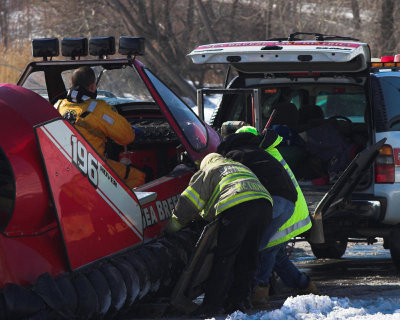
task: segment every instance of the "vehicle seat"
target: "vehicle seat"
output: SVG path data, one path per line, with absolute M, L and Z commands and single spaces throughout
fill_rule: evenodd
M 323 111 L 320 106 L 314 105 L 305 105 L 299 109 L 299 122 L 297 128 L 297 132 L 302 132 L 314 127 L 316 127 L 320 125 L 325 122 L 324 118 L 325 118 Z

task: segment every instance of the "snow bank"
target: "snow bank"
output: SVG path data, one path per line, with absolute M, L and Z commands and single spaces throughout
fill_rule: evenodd
M 225 320 L 314 320 L 327 319 L 332 320 L 340 319 L 357 320 L 400 319 L 400 297 L 380 297 L 363 300 L 351 300 L 348 298 L 340 298 L 324 296 L 316 296 L 311 294 L 306 296 L 289 297 L 280 309 L 274 310 L 269 312 L 265 311 L 252 315 L 248 315 L 238 311 L 228 316 Z

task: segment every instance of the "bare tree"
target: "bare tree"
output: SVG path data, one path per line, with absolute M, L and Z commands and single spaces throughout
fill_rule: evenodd
M 385 46 L 382 48 L 381 55 L 392 55 L 395 48 L 395 44 L 393 35 L 394 31 L 394 15 L 393 17 L 394 9 L 394 0 L 383 0 L 382 3 L 381 15 L 380 24 L 380 30 L 381 40 L 385 42 Z
M 0 27 L 1 41 L 5 48 L 7 49 L 9 45 L 9 29 L 8 31 L 9 23 L 9 1 L 7 0 L 0 0 L 0 19 L 1 19 L 0 23 Z
M 122 35 L 137 35 L 146 37 L 146 55 L 141 59 L 178 93 L 190 97 L 195 102 L 195 89 L 187 80 L 198 86 L 202 86 L 204 82 L 223 82 L 225 68 L 217 65 L 205 66 L 193 64 L 186 55 L 198 45 L 213 42 L 264 40 L 275 37 L 285 38 L 291 33 L 297 31 L 333 34 L 358 38 L 369 43 L 374 56 L 393 53 L 400 49 L 397 33 L 393 31 L 400 25 L 400 6 L 393 0 L 251 0 L 98 0 L 94 1 L 80 0 L 0 0 L 0 29 L 1 43 L 6 49 L 17 44 L 27 45 L 31 37 L 85 37 L 107 35 L 118 37 Z
M 360 10 L 359 5 L 359 1 L 357 0 L 351 0 L 351 7 L 353 15 L 354 28 L 357 30 L 359 30 L 361 25 Z
M 197 7 L 199 12 L 200 18 L 203 24 L 204 29 L 205 29 L 210 42 L 217 42 L 216 37 L 212 29 L 212 26 L 205 8 L 201 0 L 195 0 L 196 4 Z M 234 1 L 234 3 L 236 2 L 238 1 Z

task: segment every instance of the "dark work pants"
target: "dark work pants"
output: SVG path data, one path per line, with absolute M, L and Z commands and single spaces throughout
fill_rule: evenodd
M 209 306 L 222 307 L 229 289 L 229 299 L 234 303 L 239 303 L 245 300 L 250 294 L 252 281 L 257 267 L 258 257 L 258 248 L 261 237 L 272 217 L 272 206 L 270 202 L 264 199 L 258 199 L 245 202 L 235 206 L 227 210 L 220 214 L 219 221 L 218 240 L 211 273 L 206 285 L 203 306 Z

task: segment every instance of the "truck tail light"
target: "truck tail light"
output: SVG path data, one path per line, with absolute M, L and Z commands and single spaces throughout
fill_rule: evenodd
M 394 56 L 382 56 L 381 58 L 381 62 L 394 62 Z
M 384 145 L 380 150 L 378 155 L 375 161 L 375 179 L 376 183 L 394 183 L 395 179 L 395 165 L 394 161 L 393 150 L 390 145 Z

